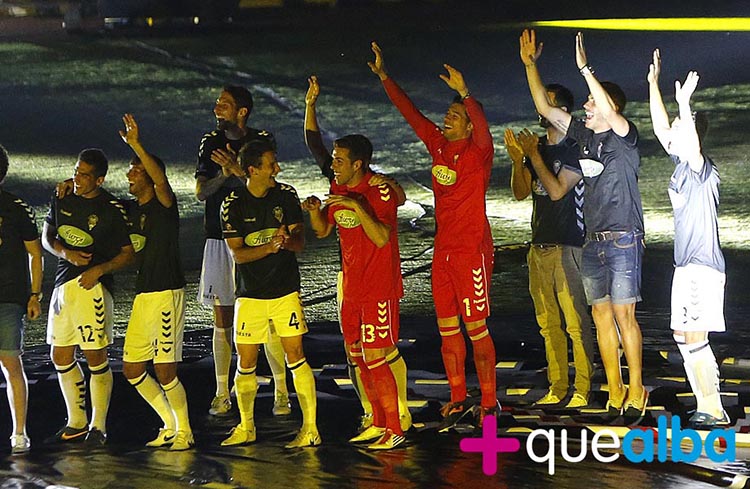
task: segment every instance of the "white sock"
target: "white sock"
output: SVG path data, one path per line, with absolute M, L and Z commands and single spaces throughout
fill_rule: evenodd
M 170 404 L 164 392 L 157 381 L 146 372 L 134 379 L 127 379 L 128 381 L 159 416 L 163 423 L 163 428 L 175 430 L 175 421 Z
M 88 424 L 88 420 L 85 405 L 86 385 L 82 370 L 78 362 L 75 361 L 68 365 L 61 366 L 55 365 L 61 390 L 65 401 L 67 412 L 67 426 L 74 428 L 85 428 Z
M 171 407 L 173 416 L 176 422 L 176 430 L 181 431 L 192 432 L 189 420 L 186 392 L 179 379 L 176 376 L 170 383 L 162 386 L 170 407 Z
M 700 342 L 678 346 L 683 356 L 686 371 L 691 370 L 695 384 L 693 388 L 697 403 L 697 411 L 706 413 L 719 418 L 723 415 L 724 410 L 722 404 L 719 389 L 719 370 L 717 362 L 708 340 Z
M 269 340 L 263 347 L 265 354 L 274 379 L 275 399 L 279 394 L 288 395 L 288 390 L 286 382 L 286 373 L 285 356 L 282 344 L 279 336 L 273 331 L 269 336 Z
M 213 351 L 216 382 L 216 396 L 229 396 L 229 375 L 232 353 L 232 340 L 231 336 L 232 328 L 219 328 L 214 326 L 213 331 Z
M 241 425 L 243 429 L 248 430 L 254 425 L 254 404 L 258 387 L 256 372 L 256 368 L 245 370 L 238 365 L 235 376 L 235 383 L 237 394 L 237 403 L 241 419 Z
M 90 385 L 90 391 L 92 410 L 92 417 L 90 425 L 90 429 L 95 428 L 106 434 L 106 420 L 108 412 L 113 384 L 113 374 L 106 359 L 102 364 L 94 366 L 89 366 L 91 374 Z

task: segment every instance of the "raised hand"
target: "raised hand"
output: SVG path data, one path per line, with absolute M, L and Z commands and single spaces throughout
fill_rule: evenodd
M 320 88 L 316 77 L 317 76 L 313 75 L 308 78 L 309 87 L 305 96 L 305 105 L 313 105 L 315 104 L 320 92 Z
M 696 88 L 700 77 L 695 71 L 690 71 L 687 76 L 684 83 L 681 86 L 679 80 L 675 81 L 675 99 L 679 105 L 690 103 L 690 99 Z
M 525 156 L 525 152 L 516 138 L 514 132 L 509 128 L 507 128 L 504 133 L 504 142 L 508 153 L 510 157 L 513 162 L 520 162 L 523 158 Z
M 119 132 L 120 136 L 125 143 L 131 146 L 138 144 L 139 140 L 139 131 L 138 126 L 132 114 L 125 114 L 122 118 L 125 127 L 125 131 L 120 130 Z
M 531 155 L 537 153 L 538 149 L 539 137 L 527 129 L 523 129 L 518 135 L 518 141 L 522 149 L 526 155 Z
M 375 56 L 374 62 L 369 62 L 367 63 L 373 73 L 377 75 L 381 80 L 385 80 L 388 76 L 386 72 L 383 58 L 381 49 L 377 43 L 374 40 L 371 44 L 371 48 Z
M 647 81 L 651 84 L 658 85 L 661 67 L 660 53 L 659 49 L 655 49 L 653 53 L 653 58 L 652 62 L 649 67 L 649 72 L 647 76 Z
M 314 196 L 310 196 L 304 200 L 301 204 L 302 209 L 308 212 L 315 211 L 319 211 L 321 207 L 322 203 L 318 197 Z
M 576 36 L 576 62 L 579 70 L 588 64 L 586 52 L 585 50 L 583 32 L 578 32 Z
M 447 64 L 443 64 L 444 68 L 448 71 L 448 76 L 442 74 L 438 76 L 452 89 L 456 91 L 460 95 L 465 97 L 468 93 L 468 89 L 466 86 L 462 73 L 451 66 Z
M 543 47 L 543 43 L 536 44 L 535 31 L 533 30 L 525 29 L 519 39 L 520 49 L 520 56 L 523 63 L 528 66 L 533 65 L 541 55 Z

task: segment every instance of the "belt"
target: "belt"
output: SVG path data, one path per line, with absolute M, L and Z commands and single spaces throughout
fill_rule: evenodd
M 625 231 L 603 231 L 599 232 L 592 232 L 586 234 L 586 240 L 601 242 L 599 241 L 615 240 L 630 233 L 631 232 Z
M 557 248 L 561 246 L 560 244 L 556 244 L 538 243 L 532 243 L 531 246 L 535 248 L 542 249 L 550 249 Z

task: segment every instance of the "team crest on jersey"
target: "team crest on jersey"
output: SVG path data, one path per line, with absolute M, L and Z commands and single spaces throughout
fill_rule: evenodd
M 145 227 L 146 218 L 146 214 L 141 214 L 140 219 L 140 228 L 142 231 Z
M 230 223 L 226 222 L 225 225 L 225 230 L 228 231 L 232 231 L 233 229 Z
M 435 179 L 439 184 L 447 186 L 454 185 L 457 180 L 457 175 L 456 171 L 451 169 L 444 165 L 437 165 L 432 168 L 432 174 Z
M 91 231 L 98 223 L 99 217 L 95 214 L 93 214 L 88 216 L 87 223 L 89 231 Z
M 347 229 L 355 228 L 361 224 L 360 220 L 355 211 L 348 209 L 341 209 L 334 212 L 334 218 L 337 224 L 341 227 Z
M 280 223 L 283 221 L 284 215 L 283 208 L 280 206 L 276 206 L 273 210 L 273 214 L 275 219 Z

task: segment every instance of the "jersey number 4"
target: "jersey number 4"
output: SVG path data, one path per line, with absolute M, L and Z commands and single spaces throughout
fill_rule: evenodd
M 296 312 L 292 312 L 290 316 L 289 325 L 290 327 L 294 327 L 295 329 L 299 330 L 300 323 L 297 316 Z

